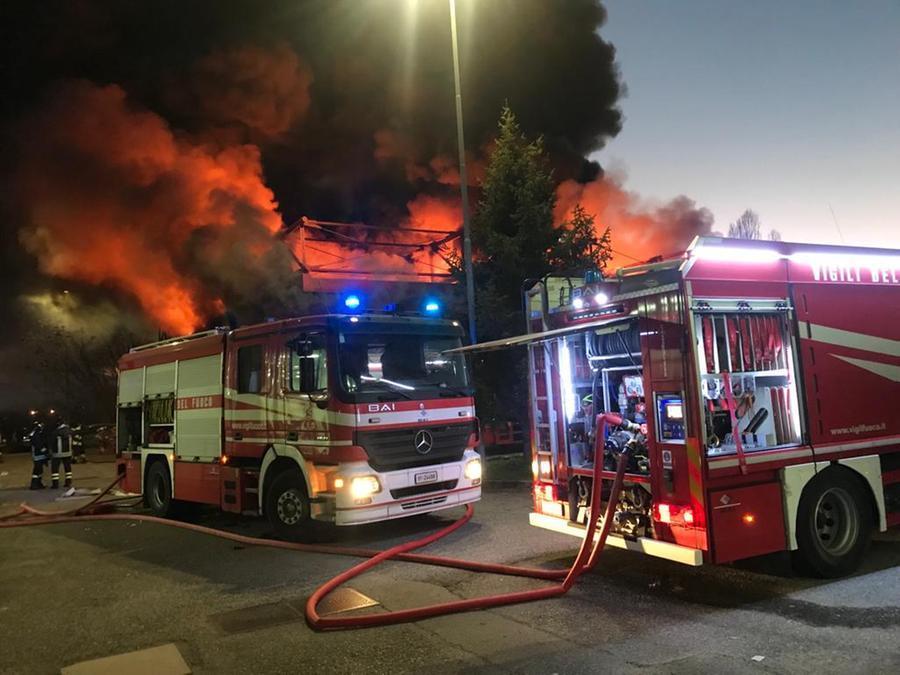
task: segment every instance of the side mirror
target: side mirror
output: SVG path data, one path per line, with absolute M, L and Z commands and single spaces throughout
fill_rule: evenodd
M 312 358 L 308 355 L 302 355 L 299 360 L 300 376 L 300 389 L 302 393 L 312 394 L 320 389 L 316 381 L 317 377 L 317 368 L 316 359 Z
M 289 343 L 289 347 L 300 357 L 308 357 L 314 352 L 312 341 L 305 337 L 300 337 L 293 340 Z
M 326 388 L 323 383 L 318 382 L 318 366 L 317 359 L 310 356 L 300 357 L 299 363 L 300 373 L 300 391 L 306 394 L 311 401 L 315 403 L 320 408 L 324 409 L 327 405 L 329 398 Z

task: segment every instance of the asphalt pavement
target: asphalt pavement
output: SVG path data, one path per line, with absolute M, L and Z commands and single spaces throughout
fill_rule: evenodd
M 900 533 L 878 534 L 863 570 L 851 578 L 832 582 L 791 577 L 784 556 L 772 556 L 736 566 L 691 568 L 618 550 L 607 550 L 598 568 L 563 598 L 383 628 L 321 634 L 312 632 L 302 620 L 303 603 L 315 586 L 351 565 L 356 559 L 242 546 L 207 536 L 148 523 L 95 522 L 0 530 L 0 673 L 50 673 L 79 662 L 172 643 L 194 673 L 252 673 L 283 672 L 340 673 L 498 672 L 553 673 L 641 672 L 658 673 L 734 672 L 837 673 L 900 673 Z M 527 522 L 530 500 L 527 488 L 488 489 L 471 523 L 427 551 L 478 560 L 565 567 L 578 544 L 574 538 L 531 528 Z M 388 563 L 349 585 L 378 604 L 367 613 L 540 586 L 539 581 L 474 574 L 402 563 Z M 333 533 L 339 544 L 380 548 L 429 532 L 462 513 L 455 509 L 445 515 L 413 518 Z M 267 535 L 265 522 L 202 512 L 190 517 L 195 522 L 253 535 Z M 112 467 L 95 466 L 93 483 L 101 484 Z M 10 503 L 10 485 L 0 483 L 0 502 Z

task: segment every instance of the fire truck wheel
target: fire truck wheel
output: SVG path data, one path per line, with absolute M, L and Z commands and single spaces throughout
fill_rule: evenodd
M 311 533 L 310 503 L 302 476 L 295 470 L 284 470 L 273 478 L 268 487 L 265 497 L 265 509 L 268 520 L 280 538 L 297 541 L 304 540 L 310 537 Z
M 166 517 L 173 515 L 174 507 L 172 496 L 171 482 L 167 465 L 164 461 L 153 461 L 147 471 L 144 489 L 145 502 L 155 516 Z
M 873 523 L 871 501 L 862 481 L 850 471 L 838 468 L 830 468 L 816 476 L 806 487 L 800 499 L 797 520 L 797 538 L 799 550 L 795 552 L 795 561 L 800 571 L 824 578 L 833 578 L 845 576 L 857 569 L 869 545 Z

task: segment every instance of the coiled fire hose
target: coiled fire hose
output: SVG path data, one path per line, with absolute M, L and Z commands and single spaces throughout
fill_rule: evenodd
M 619 415 L 604 413 L 597 417 L 594 470 L 588 524 L 577 556 L 568 570 L 552 570 L 473 561 L 411 552 L 452 534 L 470 520 L 474 512 L 472 505 L 467 505 L 465 514 L 450 525 L 422 538 L 381 551 L 359 548 L 289 542 L 246 536 L 199 525 L 139 514 L 96 512 L 114 503 L 135 497 L 102 499 L 123 477 L 118 478 L 86 505 L 64 512 L 46 512 L 24 505 L 15 513 L 0 518 L 0 528 L 7 528 L 47 524 L 92 521 L 134 521 L 161 524 L 217 537 L 248 546 L 261 546 L 314 553 L 368 558 L 324 583 L 311 594 L 306 605 L 306 621 L 313 630 L 337 630 L 389 625 L 452 614 L 557 597 L 568 592 L 580 575 L 594 568 L 607 539 L 622 486 L 627 462 L 627 451 L 618 456 L 616 470 L 599 535 L 594 543 L 601 504 L 602 461 L 606 424 L 621 425 L 625 422 Z M 343 584 L 389 559 L 484 573 L 548 580 L 562 580 L 558 584 L 542 588 L 459 600 L 415 608 L 396 610 L 378 614 L 341 617 L 322 617 L 317 610 L 318 604 L 330 593 Z

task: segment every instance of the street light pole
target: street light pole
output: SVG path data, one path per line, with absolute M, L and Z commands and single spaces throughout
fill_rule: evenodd
M 455 92 L 455 103 L 458 141 L 460 186 L 462 205 L 463 231 L 463 254 L 468 314 L 468 327 L 470 340 L 473 345 L 477 342 L 476 331 L 474 293 L 474 283 L 472 269 L 472 258 L 470 212 L 469 208 L 462 105 L 457 28 L 455 0 L 449 0 Z

